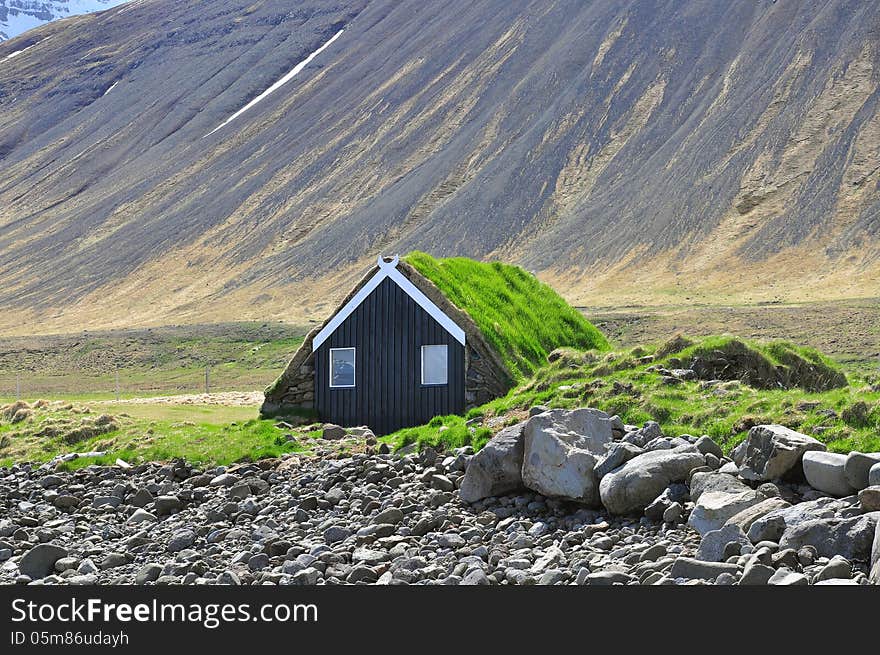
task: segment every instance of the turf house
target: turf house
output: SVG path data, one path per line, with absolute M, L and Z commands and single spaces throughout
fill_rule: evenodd
M 436 416 L 461 413 L 502 395 L 543 364 L 550 351 L 564 345 L 583 349 L 608 347 L 603 335 L 555 292 L 519 267 L 494 262 L 483 263 L 464 258 L 437 259 L 417 251 L 403 258 L 379 258 L 376 264 L 362 279 L 324 323 L 310 332 L 280 377 L 266 391 L 262 415 L 316 413 L 321 420 L 347 426 L 367 425 L 377 434 L 387 434 L 404 427 L 423 424 Z

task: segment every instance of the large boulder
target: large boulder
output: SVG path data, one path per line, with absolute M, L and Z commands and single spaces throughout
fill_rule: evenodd
M 719 562 L 727 560 L 731 556 L 739 555 L 743 546 L 752 546 L 742 529 L 735 525 L 726 525 L 719 529 L 708 532 L 703 536 L 696 555 L 697 560 L 712 562 Z
M 736 492 L 714 491 L 705 492 L 700 496 L 693 509 L 688 520 L 688 524 L 702 535 L 706 534 L 711 531 L 718 530 L 723 526 L 733 517 L 766 499 L 762 494 L 746 487 L 743 491 Z
M 733 475 L 716 471 L 700 471 L 693 474 L 690 481 L 690 497 L 692 501 L 697 502 L 703 493 L 712 492 L 737 493 L 750 490 L 740 479 Z
M 692 446 L 688 445 L 669 450 L 661 450 L 643 453 L 631 459 L 621 466 L 604 476 L 599 485 L 599 491 L 602 503 L 612 514 L 627 514 L 642 510 L 663 492 L 671 483 L 685 480 L 690 471 L 704 463 L 703 455 Z
M 847 455 L 844 470 L 847 483 L 856 490 L 860 490 L 869 486 L 869 472 L 874 465 L 880 464 L 880 453 L 867 453 L 851 452 Z
M 68 552 L 65 548 L 49 543 L 43 543 L 35 546 L 28 551 L 22 558 L 19 564 L 19 568 L 21 572 L 33 579 L 39 579 L 47 576 L 54 572 L 55 564 L 58 560 L 68 556 Z
M 574 411 L 556 410 L 547 411 L 529 418 L 523 429 L 524 443 L 522 478 L 524 486 L 547 496 L 563 498 L 589 505 L 597 505 L 599 500 L 598 481 L 594 469 L 599 456 L 604 453 L 606 445 L 612 441 L 612 424 L 609 416 L 602 411 L 591 409 L 579 409 Z
M 875 531 L 870 562 L 870 579 L 873 584 L 880 585 L 880 521 L 878 521 L 875 527 Z
M 745 479 L 755 481 L 768 481 L 781 478 L 792 472 L 796 472 L 804 453 L 808 451 L 826 451 L 825 445 L 818 440 L 780 425 L 760 425 L 752 428 L 749 432 L 739 475 Z
M 515 491 L 523 486 L 522 475 L 524 448 L 523 423 L 504 428 L 497 434 L 478 452 L 473 456 L 468 464 L 460 489 L 460 496 L 463 501 L 471 503 L 487 497 L 496 496 Z
M 814 488 L 830 495 L 841 497 L 852 495 L 856 490 L 848 483 L 845 473 L 845 466 L 847 459 L 845 455 L 820 451 L 811 451 L 804 453 L 802 461 L 804 474 L 808 483 Z
M 849 518 L 832 518 L 808 520 L 786 529 L 779 542 L 780 550 L 791 548 L 797 550 L 806 545 L 813 546 L 819 556 L 829 558 L 839 555 L 849 560 L 870 561 L 875 532 L 880 512 L 873 512 Z
M 600 479 L 613 470 L 619 467 L 629 460 L 644 452 L 642 448 L 627 442 L 613 442 L 609 447 L 607 452 L 604 457 L 600 459 L 595 468 L 596 475 Z
M 786 529 L 796 526 L 806 521 L 820 519 L 835 518 L 839 513 L 853 509 L 854 505 L 851 501 L 847 500 L 824 497 L 813 501 L 809 501 L 774 510 L 755 520 L 747 531 L 750 540 L 754 543 L 766 540 L 778 541 Z
M 772 497 L 761 501 L 754 505 L 747 507 L 728 519 L 725 525 L 733 525 L 739 527 L 742 531 L 747 533 L 751 527 L 755 522 L 773 511 L 790 507 L 790 503 L 780 498 Z
M 868 485 L 871 486 L 880 485 L 880 462 L 872 466 L 869 471 L 868 480 L 869 480 Z

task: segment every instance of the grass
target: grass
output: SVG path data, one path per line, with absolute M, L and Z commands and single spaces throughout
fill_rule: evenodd
M 74 400 L 113 399 L 116 395 L 116 377 L 118 368 L 121 398 L 182 393 L 200 393 L 205 391 L 205 367 L 210 367 L 210 391 L 257 390 L 264 388 L 286 364 L 302 342 L 307 327 L 275 324 L 231 323 L 221 325 L 185 326 L 37 337 L 0 337 L 0 399 L 14 399 L 20 383 L 22 396 Z
M 274 421 L 254 418 L 256 410 L 250 407 L 135 405 L 118 406 L 121 412 L 106 415 L 112 417 L 109 431 L 72 442 L 66 437 L 75 430 L 99 423 L 100 412 L 108 412 L 113 406 L 101 406 L 99 410 L 83 413 L 83 408 L 57 404 L 36 411 L 31 419 L 14 425 L 7 420 L 0 421 L 0 467 L 19 461 L 44 462 L 61 453 L 107 451 L 103 457 L 80 458 L 64 464 L 65 468 L 76 468 L 94 463 L 111 465 L 118 457 L 132 464 L 147 461 L 165 461 L 180 457 L 197 464 L 227 464 L 238 461 L 277 457 L 284 453 L 309 451 L 302 440 L 287 441 L 284 430 L 276 429 Z M 47 432 L 47 428 L 58 428 L 57 433 Z
M 419 450 L 428 446 L 436 448 L 457 448 L 470 445 L 477 449 L 481 448 L 493 435 L 491 430 L 482 426 L 472 427 L 467 425 L 464 417 L 457 415 L 437 416 L 424 426 L 403 429 L 383 439 L 396 449 L 403 448 L 410 445 L 415 445 Z
M 486 338 L 497 350 L 515 380 L 524 380 L 546 363 L 547 354 L 561 346 L 589 349 L 607 350 L 610 345 L 601 333 L 552 289 L 519 267 L 496 262 L 484 263 L 465 258 L 438 259 L 422 252 L 412 252 L 404 259 L 437 286 L 451 302 L 470 315 Z
M 466 419 L 480 418 L 499 426 L 522 420 L 529 408 L 538 405 L 556 408 L 594 407 L 619 416 L 627 423 L 640 425 L 649 420 L 657 420 L 666 435 L 708 434 L 728 451 L 744 439 L 750 427 L 757 424 L 778 423 L 813 436 L 826 443 L 831 451 L 844 453 L 854 450 L 868 452 L 880 452 L 880 375 L 865 378 L 852 375 L 847 386 L 821 391 L 798 388 L 760 389 L 733 379 L 708 385 L 696 380 L 670 384 L 656 367 L 688 360 L 696 353 L 713 350 L 730 343 L 727 339 L 713 337 L 652 360 L 658 346 L 641 347 L 615 352 L 565 350 L 563 355 L 502 397 L 470 411 Z M 387 437 L 388 442 L 398 447 L 407 443 L 459 446 L 468 441 L 466 435 L 452 417 L 442 417 L 440 424 L 402 430 Z M 787 344 L 747 342 L 748 346 L 778 363 L 776 357 L 780 352 L 788 362 L 791 352 L 797 352 L 832 371 L 839 372 L 839 366 L 816 352 Z M 485 434 L 476 435 L 472 427 L 470 443 L 477 447 L 484 443 Z M 441 424 L 450 426 L 449 430 L 440 431 Z

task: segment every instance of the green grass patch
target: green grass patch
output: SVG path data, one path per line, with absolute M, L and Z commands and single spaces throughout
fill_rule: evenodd
M 518 380 L 525 379 L 546 363 L 547 354 L 562 345 L 586 350 L 591 349 L 606 350 L 610 345 L 601 333 L 552 289 L 522 268 L 497 262 L 484 263 L 465 258 L 438 259 L 422 252 L 412 252 L 404 259 L 437 286 L 451 302 L 470 315 L 486 338 L 498 351 L 513 377 Z
M 626 423 L 640 425 L 649 420 L 657 420 L 666 435 L 708 434 L 728 451 L 745 438 L 749 429 L 756 424 L 778 423 L 815 437 L 826 443 L 831 451 L 844 453 L 854 450 L 868 452 L 880 451 L 880 379 L 849 371 L 849 380 L 845 386 L 818 391 L 807 388 L 757 388 L 737 379 L 707 383 L 701 379 L 670 384 L 662 369 L 667 366 L 689 364 L 696 355 L 724 350 L 733 341 L 725 337 L 711 337 L 655 359 L 650 356 L 660 349 L 656 345 L 615 352 L 566 350 L 505 396 L 469 411 L 467 418 L 524 417 L 527 410 L 536 405 L 558 408 L 594 407 L 621 417 Z M 403 430 L 388 437 L 389 443 L 398 447 L 409 443 L 455 446 L 463 445 L 463 418 L 442 416 L 442 423 Z M 843 374 L 839 365 L 814 351 L 787 344 L 745 341 L 746 349 L 764 356 L 771 372 L 784 365 L 791 352 L 823 370 Z M 450 427 L 440 432 L 440 425 Z

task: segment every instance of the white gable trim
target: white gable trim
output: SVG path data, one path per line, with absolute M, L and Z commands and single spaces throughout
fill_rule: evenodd
M 378 259 L 379 270 L 349 301 L 327 324 L 313 339 L 312 349 L 317 350 L 353 312 L 379 285 L 384 279 L 389 278 L 397 284 L 405 293 L 434 319 L 461 344 L 465 345 L 465 331 L 459 326 L 396 268 L 400 258 L 396 257 L 390 262 L 385 262 L 381 256 Z

